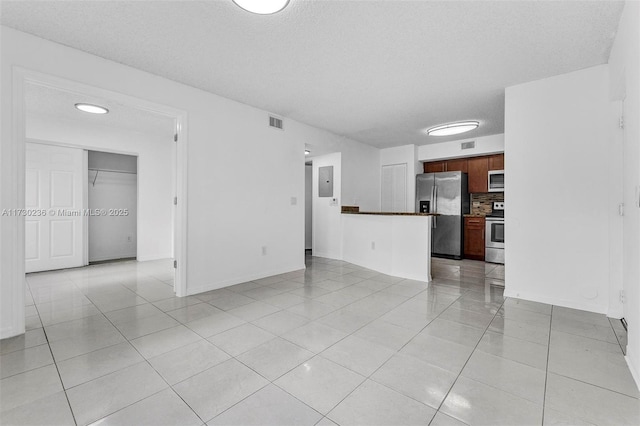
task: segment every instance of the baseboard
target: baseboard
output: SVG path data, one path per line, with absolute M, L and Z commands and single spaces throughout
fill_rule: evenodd
M 581 303 L 573 301 L 569 301 L 557 298 L 549 297 L 537 294 L 529 293 L 511 289 L 506 285 L 504 293 L 504 296 L 519 299 L 553 305 L 563 307 L 581 310 L 607 315 L 607 307 L 604 307 L 587 303 Z
M 319 257 L 336 260 L 343 260 L 341 256 L 338 256 L 334 254 L 330 253 L 318 252 L 313 252 L 312 250 L 312 256 L 315 257 Z
M 234 278 L 215 283 L 211 283 L 204 285 L 193 287 L 187 286 L 187 295 L 194 295 L 226 287 L 237 284 L 281 274 L 301 270 L 307 267 L 303 264 L 293 267 L 285 267 L 273 270 Z
M 155 255 L 138 255 L 137 257 L 134 255 L 139 262 L 151 261 L 167 259 L 171 259 L 174 257 L 168 254 L 157 254 Z
M 89 259 L 89 263 L 96 262 L 100 262 L 110 260 L 127 259 L 136 258 L 136 253 L 131 253 L 133 254 L 124 255 L 120 255 L 120 254 L 116 255 L 102 256 L 103 257 L 93 258 Z
M 640 390 L 640 376 L 633 366 L 628 355 L 624 357 L 632 376 L 639 390 Z

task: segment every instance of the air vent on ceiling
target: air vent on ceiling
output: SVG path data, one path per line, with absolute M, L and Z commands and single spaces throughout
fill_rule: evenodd
M 475 148 L 475 141 L 471 141 L 467 142 L 462 142 L 461 144 L 461 148 L 462 150 L 471 149 Z
M 283 130 L 283 120 L 279 118 L 271 116 L 269 116 L 269 126 L 272 127 L 282 130 Z

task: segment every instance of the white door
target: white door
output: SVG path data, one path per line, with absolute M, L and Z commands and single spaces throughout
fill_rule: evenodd
M 26 143 L 26 192 L 25 201 L 27 212 L 25 220 L 25 260 L 26 272 L 33 272 L 83 266 L 83 176 L 83 150 L 79 149 L 32 143 Z
M 381 167 L 381 211 L 386 212 L 407 212 L 406 197 L 406 172 L 407 166 L 404 162 L 403 164 L 387 165 Z

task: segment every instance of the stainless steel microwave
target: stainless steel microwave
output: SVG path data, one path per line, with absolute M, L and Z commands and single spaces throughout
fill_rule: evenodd
M 504 170 L 494 170 L 488 172 L 488 192 L 504 192 Z

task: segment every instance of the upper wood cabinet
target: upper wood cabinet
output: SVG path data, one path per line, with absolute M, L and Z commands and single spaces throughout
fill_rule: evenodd
M 488 179 L 489 161 L 487 157 L 476 157 L 468 159 L 468 193 L 484 193 L 488 192 Z
M 446 161 L 446 171 L 455 171 L 468 172 L 468 160 L 465 158 L 461 159 L 454 159 Z
M 463 158 L 426 162 L 423 165 L 424 173 L 428 173 L 454 171 L 460 171 L 468 174 L 468 193 L 484 193 L 488 192 L 488 171 L 493 170 L 504 170 L 504 154 L 494 154 L 496 155 Z
M 443 161 L 427 162 L 424 163 L 424 173 L 445 172 L 458 171 L 467 172 L 467 159 L 466 158 L 462 159 L 456 159 Z
M 424 173 L 429 173 L 442 172 L 446 171 L 446 166 L 445 161 L 437 161 L 435 162 L 425 162 L 424 165 Z
M 489 163 L 488 170 L 504 170 L 504 154 L 497 154 L 488 157 Z

